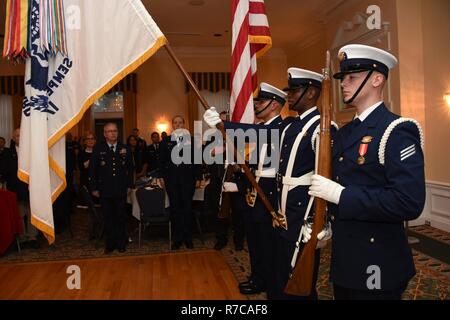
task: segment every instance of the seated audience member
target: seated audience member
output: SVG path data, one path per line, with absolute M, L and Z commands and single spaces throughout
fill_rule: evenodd
M 24 223 L 24 234 L 20 235 L 19 240 L 22 244 L 27 244 L 34 248 L 39 248 L 39 244 L 37 240 L 38 231 L 31 223 L 31 214 L 30 210 L 28 186 L 27 184 L 19 180 L 17 176 L 18 166 L 18 161 L 20 137 L 20 128 L 16 128 L 13 133 L 14 148 L 10 150 L 10 155 L 7 166 L 8 170 L 7 175 L 7 189 L 15 193 L 17 198 L 19 211 Z

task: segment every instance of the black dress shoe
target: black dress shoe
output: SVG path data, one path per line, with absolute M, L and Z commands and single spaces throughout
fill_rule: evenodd
M 191 241 L 185 241 L 186 248 L 191 249 L 195 248 L 194 247 L 193 242 Z
M 172 244 L 171 248 L 172 250 L 176 250 L 180 249 L 180 248 L 182 244 L 182 242 L 180 241 L 176 241 Z
M 248 282 L 250 283 L 246 286 L 241 286 L 239 289 L 241 294 L 258 294 L 265 291 L 266 290 L 259 286 L 252 282 Z
M 245 287 L 249 285 L 250 282 L 248 281 L 243 282 L 239 283 L 238 288 L 241 289 L 241 287 Z
M 226 246 L 227 242 L 226 241 L 222 241 L 221 240 L 217 241 L 217 242 L 214 247 L 215 250 L 220 250 L 224 248 Z
M 105 248 L 104 250 L 104 254 L 109 254 L 113 252 L 115 250 L 110 248 Z
M 119 251 L 119 253 L 123 253 L 126 252 L 126 248 L 124 247 L 125 248 L 121 248 L 117 251 Z

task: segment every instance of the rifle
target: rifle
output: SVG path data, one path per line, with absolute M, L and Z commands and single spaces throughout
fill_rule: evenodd
M 241 158 L 240 152 L 237 152 L 235 146 L 233 145 L 234 149 L 234 153 L 237 157 L 238 162 L 244 173 L 249 181 L 255 189 L 257 193 L 268 212 L 272 217 L 273 223 L 274 221 L 274 226 L 278 226 L 287 229 L 286 219 L 280 214 L 274 210 L 266 195 L 264 193 L 261 188 L 256 181 L 249 168 Z M 205 109 L 210 109 L 209 105 L 205 99 L 201 94 L 197 87 L 178 59 L 175 55 L 170 45 L 168 43 L 164 46 L 169 55 L 175 63 L 186 79 L 202 104 Z M 221 132 L 223 137 L 226 137 L 225 129 L 223 121 L 216 126 Z
M 285 293 L 294 295 L 305 296 L 311 295 L 315 258 L 315 252 L 318 240 L 317 235 L 324 229 L 327 212 L 327 204 L 325 200 L 316 197 L 315 202 L 315 212 L 313 220 L 311 239 L 305 245 L 301 253 L 300 258 L 292 272 L 285 288 Z M 331 112 L 330 89 L 331 84 L 330 73 L 330 52 L 327 51 L 326 66 L 323 70 L 324 79 L 322 85 L 321 106 L 319 109 L 321 115 L 320 122 L 320 136 L 318 152 L 318 163 L 317 174 L 321 175 L 327 178 L 331 178 L 331 135 L 330 131 L 331 125 Z

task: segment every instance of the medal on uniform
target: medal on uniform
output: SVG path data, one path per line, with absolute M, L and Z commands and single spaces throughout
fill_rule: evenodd
M 368 144 L 368 143 L 372 142 L 373 138 L 372 136 L 364 136 L 362 139 L 362 143 Z
M 365 158 L 364 156 L 366 155 L 368 148 L 368 144 L 366 143 L 361 143 L 359 149 L 359 156 L 357 161 L 359 165 L 363 165 L 365 162 Z

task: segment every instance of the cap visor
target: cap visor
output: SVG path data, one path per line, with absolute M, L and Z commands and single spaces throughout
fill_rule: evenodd
M 367 69 L 354 69 L 356 70 L 351 70 L 335 73 L 333 76 L 334 79 L 341 79 L 341 81 L 346 74 L 358 73 L 367 71 L 371 71 Z

